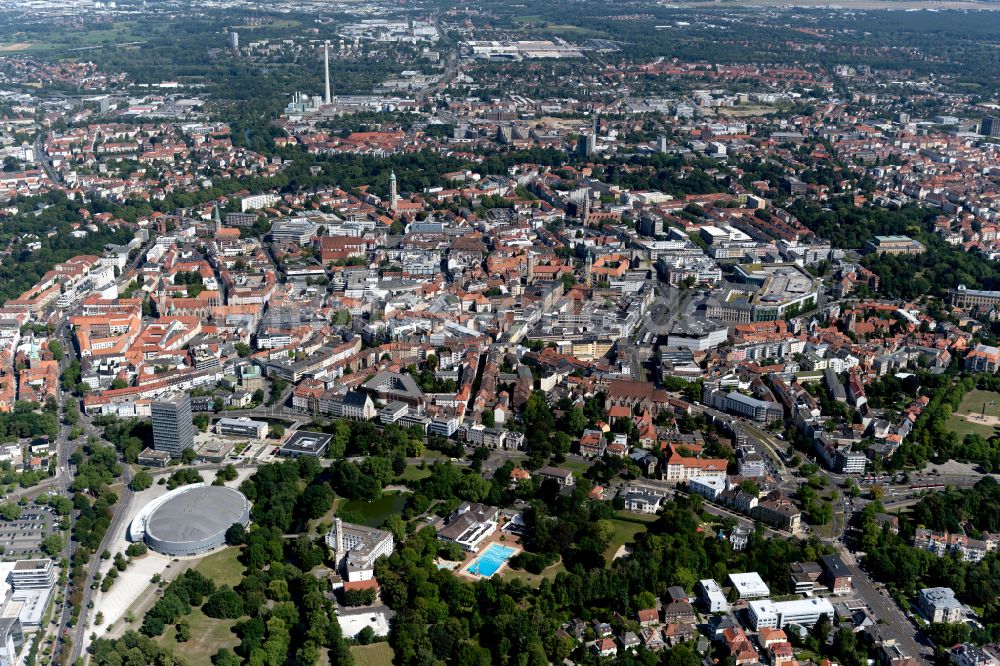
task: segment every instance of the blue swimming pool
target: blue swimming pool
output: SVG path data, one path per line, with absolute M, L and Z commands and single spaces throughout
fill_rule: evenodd
M 466 570 L 468 573 L 488 578 L 495 574 L 509 559 L 515 555 L 517 551 L 513 548 L 494 543 L 485 551 L 469 564 Z

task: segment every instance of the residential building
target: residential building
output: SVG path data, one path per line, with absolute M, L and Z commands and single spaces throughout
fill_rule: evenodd
M 927 620 L 931 622 L 942 623 L 960 622 L 965 614 L 963 606 L 956 598 L 953 589 L 944 587 L 937 587 L 933 588 L 925 588 L 920 591 L 918 601 L 918 607 Z
M 561 487 L 570 487 L 576 484 L 572 471 L 562 468 L 548 466 L 538 469 L 534 474 L 543 480 L 553 480 Z
M 852 572 L 839 555 L 834 554 L 823 556 L 820 561 L 823 572 L 822 579 L 829 588 L 835 594 L 843 594 L 848 593 L 853 589 L 852 578 Z
M 950 652 L 950 657 L 951 661 L 954 666 L 1000 666 L 1000 660 L 990 649 L 978 647 L 970 643 L 963 643 L 953 647 Z
M 699 582 L 697 587 L 698 599 L 706 610 L 711 613 L 724 613 L 729 611 L 729 603 L 719 584 L 714 579 L 705 579 Z
M 627 510 L 639 513 L 648 514 L 654 514 L 659 511 L 661 504 L 662 498 L 654 494 L 634 489 L 630 489 L 623 494 L 624 506 Z

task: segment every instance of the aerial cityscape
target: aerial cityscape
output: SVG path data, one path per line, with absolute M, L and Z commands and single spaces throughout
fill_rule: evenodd
M 990 0 L 648 0 L 301 0 L 0 0 L 0 666 L 599 666 L 1000 666 L 1000 2 Z

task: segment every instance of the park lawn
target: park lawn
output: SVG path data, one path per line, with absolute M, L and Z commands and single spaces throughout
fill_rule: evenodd
M 621 509 L 616 512 L 616 515 L 623 521 L 631 522 L 652 523 L 659 519 L 659 516 L 655 514 L 643 514 L 631 512 L 625 509 Z
M 197 607 L 193 612 L 182 619 L 189 624 L 191 631 L 191 640 L 181 643 L 176 642 L 176 631 L 173 625 L 168 626 L 164 634 L 156 641 L 163 647 L 168 649 L 174 654 L 184 656 L 185 662 L 193 666 L 212 666 L 211 657 L 222 648 L 234 649 L 241 641 L 231 629 L 239 620 L 209 618 Z
M 1000 417 L 1000 393 L 976 389 L 966 394 L 957 409 L 955 413 L 964 414 L 982 414 L 985 406 L 985 412 L 986 416 Z
M 617 518 L 609 521 L 612 529 L 612 533 L 609 544 L 604 553 L 606 562 L 606 566 L 610 567 L 616 553 L 621 546 L 634 541 L 635 536 L 647 529 L 645 523 Z
M 558 465 L 558 466 L 569 470 L 579 476 L 583 476 L 590 467 L 589 463 L 582 461 L 572 460 L 568 460 Z
M 408 465 L 402 474 L 398 478 L 404 482 L 413 481 L 418 481 L 427 478 L 431 475 L 431 471 L 429 467 L 426 467 L 422 469 L 417 466 L 412 465 Z
M 366 646 L 358 645 L 350 647 L 350 651 L 354 658 L 356 666 L 392 666 L 394 658 L 394 652 L 387 642 L 378 642 Z
M 241 549 L 233 547 L 229 547 L 204 557 L 190 567 L 213 581 L 217 587 L 224 585 L 234 587 L 242 581 L 245 569 L 244 565 L 237 560 Z
M 1000 393 L 976 389 L 969 392 L 964 396 L 955 413 L 950 416 L 948 422 L 948 429 L 962 439 L 968 434 L 975 434 L 988 438 L 1000 433 L 1000 427 L 992 424 L 966 419 L 964 415 L 980 415 L 984 413 L 989 417 L 1000 418 Z
M 1000 432 L 1000 428 L 996 426 L 967 420 L 962 416 L 956 413 L 950 416 L 947 423 L 948 430 L 956 434 L 961 442 L 967 434 L 977 434 L 987 439 Z

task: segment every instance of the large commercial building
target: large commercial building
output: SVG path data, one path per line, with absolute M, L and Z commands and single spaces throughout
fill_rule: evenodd
M 310 220 L 305 218 L 288 218 L 286 219 L 276 220 L 272 225 L 270 233 L 273 241 L 277 242 L 296 243 L 302 245 L 309 243 L 312 237 L 316 235 L 320 226 Z
M 925 252 L 925 247 L 920 242 L 905 236 L 875 236 L 872 240 L 866 241 L 865 248 L 867 252 L 881 255 L 885 254 L 894 255 L 918 255 Z
M 184 450 L 193 446 L 194 436 L 193 423 L 190 398 L 187 393 L 177 392 L 162 397 L 152 402 L 151 407 L 152 425 L 155 450 L 165 452 L 174 457 L 180 457 Z
M 322 457 L 325 453 L 329 444 L 332 440 L 332 436 L 328 434 L 300 430 L 295 432 L 288 438 L 279 451 L 279 455 L 294 457 L 304 456 L 317 457 Z
M 34 559 L 30 560 L 21 560 L 16 562 L 10 574 L 10 580 L 15 590 L 36 589 L 48 589 L 56 582 L 56 575 L 53 560 L 49 559 Z
M 729 574 L 728 579 L 730 584 L 737 593 L 740 599 L 761 599 L 770 596 L 770 589 L 757 572 L 748 572 L 746 573 L 737 573 Z
M 764 628 L 781 629 L 789 625 L 796 625 L 811 629 L 823 614 L 832 621 L 834 617 L 834 609 L 831 603 L 825 598 L 809 598 L 798 600 L 779 602 L 773 602 L 766 599 L 751 601 L 748 605 L 748 613 L 753 627 L 756 631 Z
M 216 425 L 216 430 L 219 435 L 226 436 L 251 438 L 260 440 L 266 438 L 269 430 L 268 423 L 261 421 L 256 421 L 242 416 L 242 418 L 223 418 L 218 421 Z
M 705 351 L 719 346 L 728 340 L 728 328 L 725 322 L 703 318 L 696 318 L 679 321 L 675 324 L 668 335 L 668 347 L 689 349 L 693 351 Z
M 250 506 L 246 497 L 237 490 L 223 486 L 200 485 L 184 486 L 148 503 L 133 520 L 128 531 L 130 541 L 143 541 L 153 550 L 162 554 L 174 556 L 190 556 L 204 554 L 224 545 L 226 531 L 234 524 L 248 525 L 250 520 Z
M 373 579 L 375 562 L 380 558 L 390 556 L 394 549 L 394 538 L 390 532 L 361 525 L 345 523 L 339 518 L 335 518 L 333 526 L 326 536 L 326 542 L 331 551 L 338 571 L 347 582 L 355 582 Z
M 991 308 L 996 305 L 1000 304 L 1000 291 L 969 289 L 964 284 L 957 287 L 959 288 L 949 290 L 951 304 L 957 307 L 964 308 L 980 307 L 981 308 Z

